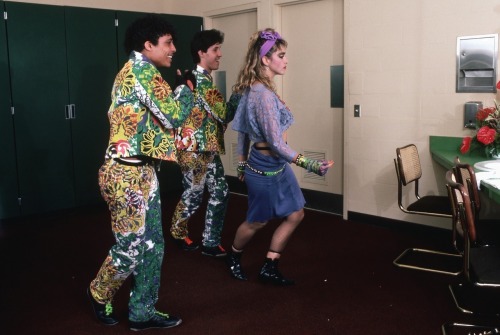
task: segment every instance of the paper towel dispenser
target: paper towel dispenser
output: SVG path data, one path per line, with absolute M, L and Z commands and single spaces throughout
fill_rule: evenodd
M 496 76 L 498 45 L 498 34 L 491 34 L 487 35 L 467 36 L 457 38 L 457 79 L 456 92 L 496 92 Z

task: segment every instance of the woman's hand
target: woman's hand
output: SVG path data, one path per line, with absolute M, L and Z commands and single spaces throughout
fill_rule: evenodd
M 301 154 L 299 154 L 294 161 L 296 165 L 305 169 L 310 172 L 314 173 L 318 175 L 323 176 L 327 173 L 328 169 L 333 166 L 334 162 L 333 160 L 318 160 L 305 157 Z
M 239 180 L 243 182 L 244 180 L 245 169 L 246 165 L 246 161 L 239 161 L 238 163 L 237 172 L 237 176 Z
M 320 173 L 318 174 L 322 176 L 325 175 L 327 173 L 328 169 L 334 165 L 334 161 L 332 160 L 323 160 L 319 169 Z

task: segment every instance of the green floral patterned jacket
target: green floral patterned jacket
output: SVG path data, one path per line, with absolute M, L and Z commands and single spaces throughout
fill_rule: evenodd
M 177 149 L 196 152 L 213 152 L 221 154 L 225 154 L 224 139 L 224 133 L 227 127 L 227 124 L 233 120 L 240 97 L 240 95 L 233 94 L 226 104 L 222 95 L 212 81 L 212 78 L 198 67 L 193 73 L 196 78 L 196 87 L 195 91 L 196 101 L 191 113 L 182 126 L 177 129 L 176 140 Z
M 171 89 L 158 70 L 149 59 L 140 53 L 133 51 L 128 61 L 117 75 L 111 93 L 112 102 L 108 112 L 110 127 L 109 144 L 106 151 L 106 158 L 130 157 L 135 156 L 147 156 L 155 159 L 176 161 L 175 133 L 174 129 L 180 126 L 186 119 L 194 105 L 194 96 L 188 87 L 184 85 L 178 87 L 174 94 Z

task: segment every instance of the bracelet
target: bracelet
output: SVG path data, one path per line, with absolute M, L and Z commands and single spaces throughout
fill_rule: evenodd
M 239 161 L 238 164 L 237 171 L 242 172 L 244 172 L 245 171 L 246 161 Z
M 297 157 L 294 162 L 297 166 L 299 163 L 300 162 L 304 159 L 304 156 L 302 154 L 298 154 Z

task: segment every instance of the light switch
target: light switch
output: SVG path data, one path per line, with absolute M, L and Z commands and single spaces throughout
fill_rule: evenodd
M 354 117 L 360 117 L 360 105 L 354 105 Z

